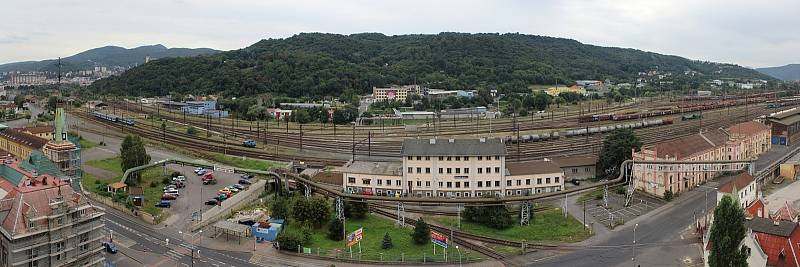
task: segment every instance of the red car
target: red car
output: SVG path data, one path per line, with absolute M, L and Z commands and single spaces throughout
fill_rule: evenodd
M 161 198 L 161 200 L 176 200 L 177 198 L 177 196 L 173 194 L 163 194 Z

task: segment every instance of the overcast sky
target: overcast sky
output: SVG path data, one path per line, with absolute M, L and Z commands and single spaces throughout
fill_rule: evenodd
M 484 1 L 456 0 L 351 1 L 339 0 L 320 1 L 304 0 L 271 1 L 267 0 L 63 0 L 4 0 L 0 6 L 0 63 L 64 57 L 95 47 L 110 45 L 129 47 L 161 43 L 169 47 L 206 47 L 224 50 L 239 49 L 265 38 L 286 38 L 300 32 L 357 33 L 364 32 L 378 32 L 386 34 L 435 33 L 445 31 L 468 32 L 511 32 L 569 38 L 595 45 L 627 47 L 696 59 L 732 63 L 753 67 L 775 66 L 800 62 L 800 37 L 798 33 L 800 4 L 799 0 L 669 0 L 566 0 L 516 1 L 488 0 Z

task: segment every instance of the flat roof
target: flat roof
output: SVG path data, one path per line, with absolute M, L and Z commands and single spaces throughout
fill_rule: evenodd
M 480 155 L 485 156 L 506 156 L 506 146 L 498 139 L 490 139 L 482 138 L 480 139 L 405 139 L 402 146 L 401 153 L 404 156 L 446 156 L 450 155 L 457 156 L 476 156 Z
M 342 173 L 370 174 L 379 175 L 402 175 L 402 162 L 400 161 L 379 162 L 363 161 L 351 161 L 344 166 L 335 168 L 334 171 Z

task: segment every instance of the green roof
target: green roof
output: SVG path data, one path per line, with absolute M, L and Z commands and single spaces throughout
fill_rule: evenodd
M 18 186 L 22 179 L 23 179 L 23 175 L 21 173 L 7 165 L 3 164 L 4 165 L 0 165 L 0 176 L 1 176 L 15 186 Z

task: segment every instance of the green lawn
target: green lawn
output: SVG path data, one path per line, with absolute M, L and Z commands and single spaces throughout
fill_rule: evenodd
M 504 239 L 519 241 L 545 241 L 576 242 L 589 238 L 589 234 L 585 232 L 581 223 L 570 216 L 565 218 L 561 210 L 556 208 L 547 210 L 535 213 L 530 225 L 524 226 L 516 225 L 508 229 L 500 230 L 473 223 L 462 221 L 461 225 L 463 231 L 470 233 Z M 446 226 L 457 225 L 457 218 L 453 217 L 437 216 L 426 218 L 427 221 Z
M 163 177 L 161 168 L 150 168 L 142 172 L 140 186 L 143 187 L 145 200 L 142 209 L 152 215 L 157 216 L 162 213 L 162 209 L 154 206 L 160 200 L 163 193 L 162 187 L 164 186 L 161 182 Z M 119 181 L 122 176 L 121 159 L 117 157 L 100 160 L 96 160 L 85 162 L 85 164 L 101 169 L 110 171 L 116 174 L 113 178 L 100 179 L 87 172 L 83 173 L 83 184 L 86 189 L 96 193 L 100 193 L 97 187 L 98 182 L 107 184 Z M 151 187 L 151 182 L 155 182 L 153 187 Z
M 98 144 L 92 141 L 82 138 L 80 138 L 79 141 L 81 149 L 86 150 L 90 149 L 97 146 Z
M 111 171 L 119 174 L 120 178 L 122 174 L 121 159 L 122 158 L 118 157 L 111 158 L 100 160 L 94 160 L 85 162 L 85 164 L 101 169 Z
M 444 261 L 441 247 L 436 246 L 436 256 L 432 255 L 434 246 L 430 243 L 422 245 L 413 244 L 410 236 L 414 226 L 398 227 L 394 225 L 395 221 L 371 214 L 364 220 L 348 220 L 345 225 L 348 233 L 352 232 L 359 228 L 363 228 L 363 238 L 361 242 L 362 260 L 380 260 L 382 252 L 384 261 L 400 261 L 403 256 L 405 261 L 422 261 L 423 256 L 429 261 Z M 341 249 L 340 257 L 349 257 L 349 251 L 345 246 L 344 241 L 333 241 L 327 238 L 327 225 L 313 232 L 310 243 L 306 247 L 311 248 L 315 255 L 320 248 L 321 254 L 329 256 L 336 256 L 336 249 Z M 383 235 L 388 232 L 392 240 L 393 248 L 385 250 L 381 248 Z M 452 245 L 448 250 L 448 261 L 458 261 L 458 253 Z M 483 256 L 473 252 L 466 252 L 461 248 L 464 258 L 478 260 Z M 353 245 L 353 252 L 354 258 L 358 257 L 358 245 Z
M 229 165 L 233 167 L 250 169 L 259 170 L 270 170 L 278 167 L 285 166 L 285 163 L 278 162 L 265 160 L 247 158 L 243 158 L 238 156 L 233 156 L 225 155 L 217 153 L 212 153 L 212 159 L 223 164 Z

